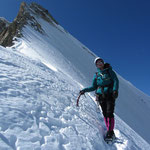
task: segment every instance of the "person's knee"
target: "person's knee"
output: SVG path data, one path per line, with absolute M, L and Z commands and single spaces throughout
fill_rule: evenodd
M 108 113 L 104 115 L 106 115 L 106 117 L 113 118 L 114 116 L 113 112 L 106 112 Z
M 105 112 L 103 112 L 103 116 L 106 117 L 107 117 L 107 113 Z

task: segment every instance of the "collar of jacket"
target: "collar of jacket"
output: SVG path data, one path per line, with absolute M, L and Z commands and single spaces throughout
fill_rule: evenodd
M 102 70 L 99 68 L 97 68 L 97 71 L 101 73 L 102 73 L 109 69 L 113 69 L 112 68 L 107 62 L 105 65 L 104 63 L 104 69 Z

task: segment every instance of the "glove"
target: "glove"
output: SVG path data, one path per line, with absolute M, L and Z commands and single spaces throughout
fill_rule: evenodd
M 79 94 L 83 95 L 85 93 L 82 89 L 79 93 Z
M 113 95 L 112 95 L 115 100 L 118 96 L 118 91 L 113 91 Z

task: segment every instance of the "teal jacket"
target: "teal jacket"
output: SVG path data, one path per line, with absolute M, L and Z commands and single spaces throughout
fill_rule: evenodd
M 93 79 L 92 86 L 87 88 L 84 88 L 82 91 L 86 92 L 90 92 L 96 90 L 96 94 L 97 94 L 101 95 L 102 93 L 102 92 L 101 88 L 97 88 L 100 86 L 103 86 L 104 88 L 104 94 L 109 93 L 113 93 L 113 91 L 117 91 L 118 93 L 119 85 L 119 81 L 115 72 L 113 71 L 111 66 L 107 63 L 104 66 L 104 70 L 100 70 L 99 67 L 97 70 L 99 71 L 94 75 Z M 111 85 L 109 88 L 108 85 Z

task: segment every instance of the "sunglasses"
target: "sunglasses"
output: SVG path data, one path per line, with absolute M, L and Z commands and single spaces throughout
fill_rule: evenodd
M 103 62 L 102 61 L 98 61 L 96 64 L 96 65 L 103 64 Z

